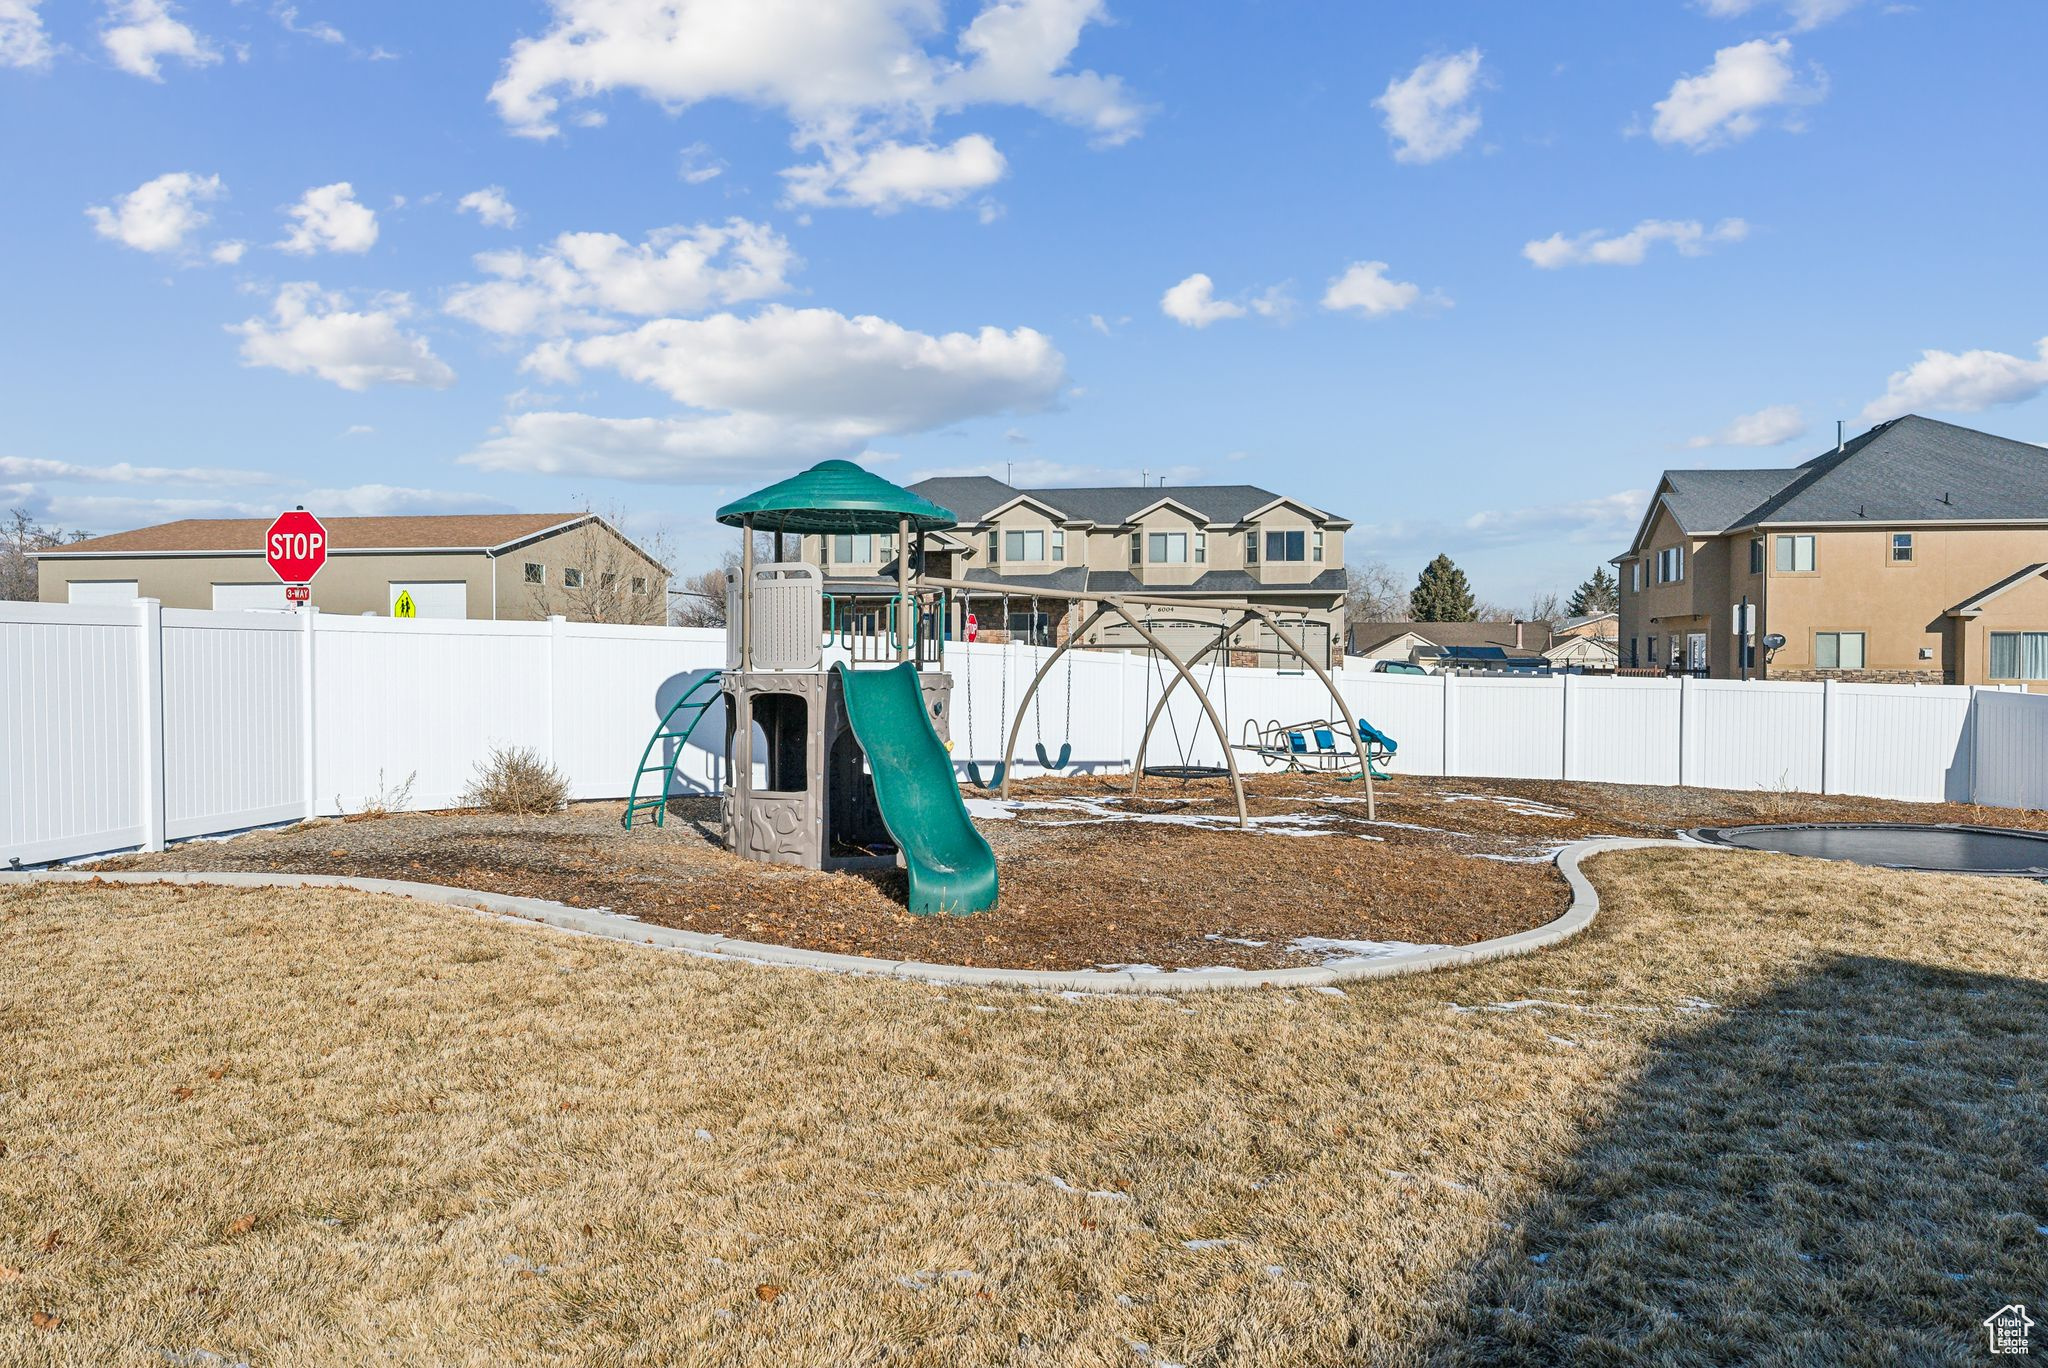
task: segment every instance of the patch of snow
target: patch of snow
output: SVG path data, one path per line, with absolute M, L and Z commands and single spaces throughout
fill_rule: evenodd
M 1299 937 L 1289 943 L 1288 948 L 1291 953 L 1316 956 L 1325 967 L 1335 967 L 1384 959 L 1389 957 L 1447 948 L 1441 945 L 1387 941 L 1345 940 L 1319 937 Z
M 1531 998 L 1496 1003 L 1465 1006 L 1453 1002 L 1449 1004 L 1451 1010 L 1458 1013 L 1489 1012 L 1503 1013 L 1530 1010 L 1550 1009 L 1602 1015 L 1583 1005 Z
M 1267 942 L 1259 940 L 1227 936 L 1219 933 L 1205 933 L 1204 939 L 1208 941 L 1226 943 L 1250 947 L 1263 947 Z
M 1238 1244 L 1242 1242 L 1236 1238 L 1220 1237 L 1203 1239 L 1185 1240 L 1181 1242 L 1183 1247 L 1192 1251 L 1204 1251 Z
M 930 1290 L 941 1282 L 973 1279 L 979 1276 L 975 1270 L 960 1269 L 941 1272 L 937 1270 L 920 1270 L 913 1273 L 900 1276 L 894 1280 L 901 1286 L 918 1291 Z
M 713 1141 L 713 1135 L 706 1129 L 699 1128 L 694 1131 L 694 1139 L 700 1142 L 708 1143 Z
M 1091 1198 L 1122 1201 L 1130 1201 L 1129 1194 L 1112 1190 L 1086 1190 L 1078 1187 L 1056 1174 L 1046 1174 L 1044 1179 L 1060 1192 L 1075 1195 L 1083 1195 Z
M 1509 795 L 1488 795 L 1461 793 L 1451 793 L 1438 795 L 1445 803 L 1470 802 L 1492 803 L 1501 806 L 1518 815 L 1556 819 L 1569 819 L 1578 815 L 1573 811 L 1537 800 Z
M 1548 1035 L 1546 1038 L 1552 1043 L 1565 1047 L 1578 1048 L 1578 1042 L 1572 1040 L 1568 1038 L 1555 1035 Z
M 1529 1262 L 1540 1266 L 1547 1263 L 1551 1256 L 1548 1252 L 1544 1252 L 1529 1256 Z
M 1312 990 L 1321 994 L 1335 996 L 1342 998 L 1349 996 L 1344 990 L 1336 986 L 1326 985 L 1317 987 Z

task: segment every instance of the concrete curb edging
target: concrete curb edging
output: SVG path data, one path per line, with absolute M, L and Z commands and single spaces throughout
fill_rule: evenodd
M 1555 862 L 1573 894 L 1567 911 L 1543 926 L 1474 944 L 1422 951 L 1338 967 L 1164 972 L 1018 970 L 897 961 L 808 950 L 661 927 L 608 911 L 575 908 L 553 901 L 399 880 L 312 874 L 172 871 L 96 873 L 77 871 L 0 871 L 0 886 L 34 883 L 91 883 L 203 885 L 236 888 L 334 888 L 407 897 L 432 904 L 541 924 L 556 929 L 723 960 L 873 975 L 935 984 L 1099 993 L 1183 993 L 1265 988 L 1313 988 L 1473 965 L 1529 953 L 1561 943 L 1589 927 L 1600 909 L 1598 895 L 1579 867 L 1584 859 L 1610 851 L 1646 848 L 1732 849 L 1676 840 L 1604 838 L 1573 843 L 1559 852 Z

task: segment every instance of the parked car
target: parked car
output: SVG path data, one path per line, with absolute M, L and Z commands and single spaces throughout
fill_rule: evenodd
M 1420 666 L 1408 661 L 1390 660 L 1380 660 L 1373 665 L 1373 672 L 1381 673 L 1422 675 L 1428 672 Z

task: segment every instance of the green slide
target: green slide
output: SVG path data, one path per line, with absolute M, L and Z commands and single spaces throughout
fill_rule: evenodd
M 908 910 L 914 914 L 969 914 L 993 907 L 997 896 L 997 869 L 992 850 L 970 821 L 947 751 L 927 713 L 916 667 L 908 662 L 886 670 L 851 671 L 843 664 L 836 665 L 852 730 L 867 756 L 883 821 L 903 855 L 909 878 Z

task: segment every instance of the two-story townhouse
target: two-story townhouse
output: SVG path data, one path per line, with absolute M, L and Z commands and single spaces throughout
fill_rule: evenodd
M 909 488 L 955 513 L 961 526 L 927 540 L 928 573 L 988 586 L 956 598 L 951 631 L 963 636 L 968 613 L 986 637 L 1055 642 L 1094 605 L 1088 595 L 1126 593 L 1169 597 L 1175 606 L 1150 610 L 1151 624 L 1175 650 L 1194 650 L 1211 641 L 1230 603 L 1256 603 L 1270 608 L 1313 651 L 1332 663 L 1341 659 L 1345 581 L 1343 537 L 1351 523 L 1308 502 L 1251 485 L 1088 487 L 1021 489 L 995 478 L 933 477 Z M 831 582 L 886 585 L 897 550 L 890 537 L 810 537 L 804 539 L 803 557 L 821 568 Z M 1089 632 L 1088 645 L 1136 648 L 1144 644 L 1125 624 L 1104 622 Z M 1232 643 L 1242 652 L 1272 650 L 1270 637 L 1247 628 Z M 1033 598 L 1034 589 L 1084 595 L 1077 609 L 1067 599 Z
M 1727 678 L 1837 679 L 1935 683 L 2048 682 L 2048 451 L 2028 443 L 1911 415 L 1882 424 L 1792 469 L 1666 470 L 1628 551 L 1614 559 L 1620 582 L 1620 665 Z M 1747 637 L 1736 636 L 1741 606 L 1750 607 Z

